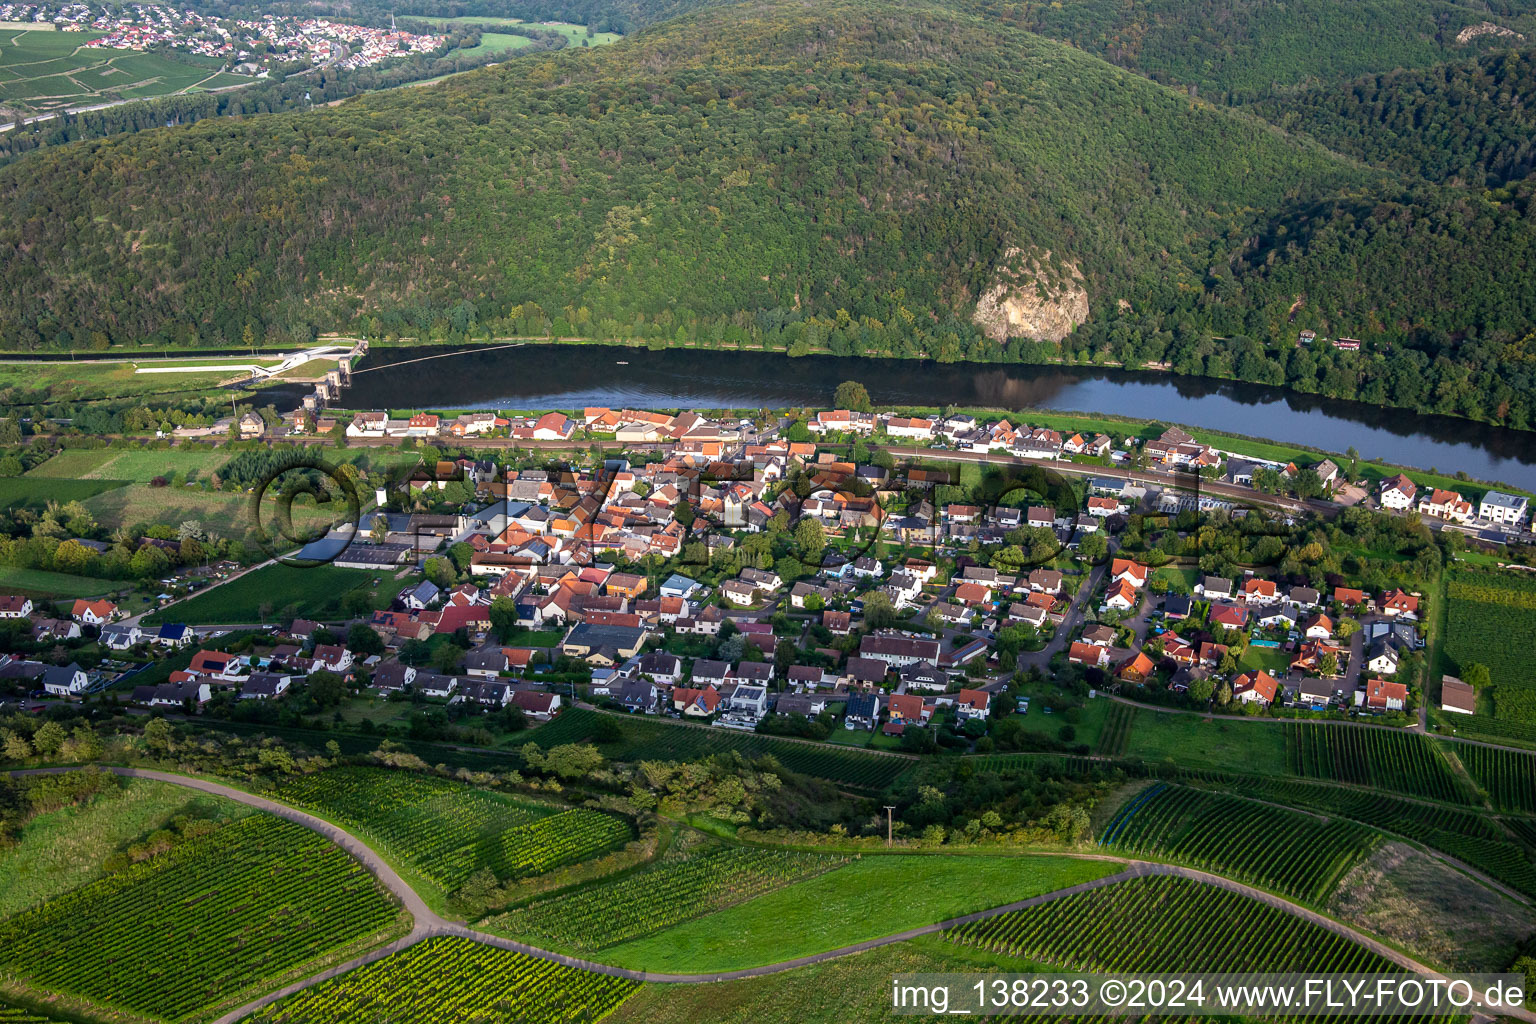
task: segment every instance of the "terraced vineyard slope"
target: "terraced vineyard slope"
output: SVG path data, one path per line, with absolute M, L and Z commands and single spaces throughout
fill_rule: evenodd
M 1415 733 L 1396 733 L 1381 729 L 1346 728 L 1313 724 L 1285 724 L 1287 768 L 1296 775 L 1370 787 L 1414 797 L 1456 803 L 1477 803 L 1475 796 L 1462 778 L 1456 775 L 1430 739 Z
M 1102 846 L 1130 854 L 1154 856 L 1208 870 L 1317 904 L 1323 902 L 1339 880 L 1377 844 L 1376 833 L 1359 825 L 1339 819 L 1327 820 L 1232 796 L 1157 782 L 1128 802 L 1106 826 L 1099 840 Z
M 290 780 L 275 795 L 285 802 L 316 811 L 381 844 L 427 880 L 446 891 L 456 888 L 478 869 L 487 867 L 503 880 L 531 876 L 591 857 L 628 841 L 634 833 L 626 821 L 615 816 L 585 809 L 566 809 L 520 801 L 444 779 L 374 768 L 346 767 Z
M 260 981 L 272 979 L 338 950 L 374 945 L 399 927 L 399 910 L 360 863 L 307 828 L 269 815 L 252 815 L 182 843 L 163 855 L 75 890 L 0 924 L 0 970 L 38 989 L 75 995 L 106 1007 L 173 1020 L 217 1004 Z
M 703 839 L 688 831 L 654 865 L 608 882 L 539 899 L 482 922 L 482 928 L 537 944 L 590 952 L 656 932 L 683 921 L 757 896 L 848 863 L 844 856 L 731 846 Z
M 392 1024 L 459 1024 L 466 1021 L 523 1021 L 541 1024 L 592 1023 L 608 1015 L 640 987 L 636 982 L 585 971 L 456 937 L 434 938 L 279 1001 L 246 1018 L 246 1024 L 325 1024 L 376 1021 Z
M 1395 971 L 1395 965 L 1360 945 L 1284 911 L 1235 892 L 1183 878 L 1160 876 L 1115 884 L 966 925 L 946 933 L 953 942 L 1079 971 L 1196 971 L 1310 972 Z

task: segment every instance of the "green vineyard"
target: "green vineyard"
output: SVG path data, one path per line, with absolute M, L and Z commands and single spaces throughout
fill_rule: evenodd
M 1371 728 L 1288 723 L 1284 726 L 1287 768 L 1296 775 L 1370 787 L 1419 798 L 1457 803 L 1477 803 L 1474 792 L 1453 771 L 1432 741 L 1421 735 Z
M 1338 819 L 1323 821 L 1313 816 L 1231 796 L 1158 782 L 1128 802 L 1105 827 L 1099 844 L 1129 854 L 1154 856 L 1198 867 L 1315 903 L 1322 903 L 1341 878 L 1376 846 L 1377 834 L 1359 825 Z
M 542 1024 L 592 1024 L 608 1015 L 639 988 L 638 983 L 571 967 L 455 937 L 429 939 L 400 952 L 327 981 L 264 1008 L 244 1020 L 244 1024 L 450 1024 L 502 1021 Z
M 533 875 L 598 854 L 633 838 L 629 825 L 617 817 L 583 809 L 564 810 L 524 802 L 441 778 L 373 768 L 341 767 L 322 773 L 298 777 L 280 786 L 276 797 L 294 805 L 315 810 L 378 841 L 431 881 L 451 891 L 481 867 L 488 867 L 502 880 Z
M 69 993 L 112 1007 L 175 1021 L 336 949 L 393 929 L 400 912 L 360 863 L 310 830 L 277 817 L 255 814 L 183 843 L 167 853 L 73 891 L 0 924 L 0 970 L 44 989 Z
M 789 741 L 731 730 L 672 724 L 641 716 L 611 717 L 623 733 L 622 739 L 599 743 L 599 749 L 610 759 L 629 762 L 643 760 L 692 761 L 720 753 L 736 752 L 755 758 L 771 756 L 790 771 L 873 792 L 885 790 L 915 762 L 910 758 L 810 743 Z M 533 731 L 533 739 L 543 748 L 590 739 L 599 712 L 573 707 L 554 721 Z
M 1344 818 L 1405 838 L 1460 860 L 1525 893 L 1536 896 L 1536 865 L 1491 818 L 1470 810 L 1422 803 L 1377 793 L 1300 780 L 1231 775 L 1226 773 L 1187 771 L 1176 773 L 1174 777 L 1184 782 Z
M 1463 743 L 1458 743 L 1451 748 L 1458 759 L 1499 810 L 1536 814 L 1536 754 L 1527 753 Z
M 1111 705 L 1102 728 L 1096 753 L 1105 756 L 1120 756 L 1125 753 L 1136 714 L 1136 707 L 1116 702 Z
M 1394 964 L 1364 947 L 1299 917 L 1236 892 L 1186 879 L 1162 876 L 1117 883 L 961 926 L 945 934 L 951 941 L 1010 956 L 1084 972 L 1272 972 L 1305 971 L 1319 973 L 1396 972 Z
M 645 869 L 599 885 L 540 899 L 484 922 L 487 929 L 538 944 L 540 940 L 586 953 L 657 932 L 688 919 L 737 903 L 847 863 L 847 857 L 723 845 L 697 839 L 695 833 L 686 833 L 667 854 Z
M 1513 834 L 1536 854 L 1536 819 L 1512 819 L 1506 819 L 1506 823 Z
M 1529 652 L 1536 647 L 1536 580 L 1456 569 L 1447 573 L 1448 606 L 1444 646 L 1446 653 L 1461 670 L 1471 663 L 1481 663 L 1489 668 L 1494 680 L 1502 684 L 1536 686 L 1536 662 L 1529 657 Z
M 57 1019 L 41 1015 L 25 1009 L 0 1002 L 0 1024 L 59 1024 Z

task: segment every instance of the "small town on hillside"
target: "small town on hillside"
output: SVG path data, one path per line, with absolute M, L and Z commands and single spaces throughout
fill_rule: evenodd
M 1531 541 L 1527 498 L 1490 489 L 1470 498 L 1396 474 L 1373 483 L 1329 458 L 1305 467 L 1240 458 L 1173 427 L 1153 437 L 1064 432 L 960 414 L 932 418 L 836 409 L 760 420 L 589 407 L 574 415 L 314 413 L 232 418 L 209 429 L 259 440 L 318 432 L 343 445 L 392 445 L 442 456 L 389 483 L 372 480 L 371 509 L 289 553 L 307 572 L 362 571 L 394 598 L 327 622 L 282 615 L 280 594 L 251 609 L 245 626 L 197 621 L 196 608 L 248 571 L 234 559 L 172 569 L 153 615 L 129 614 L 108 599 L 55 602 L 0 596 L 12 652 L 0 658 L 0 680 L 26 700 L 98 700 L 272 722 L 291 693 L 329 691 L 354 701 L 401 703 L 416 736 L 483 721 L 537 724 L 576 704 L 770 733 L 919 752 L 939 745 L 1007 749 L 1042 741 L 1072 750 L 1075 713 L 1086 701 L 1126 696 L 1234 713 L 1309 713 L 1424 721 L 1428 675 L 1424 597 L 1373 565 L 1356 573 L 1319 571 L 1303 546 L 1330 519 L 1334 547 L 1384 535 L 1410 553 L 1428 525 L 1486 550 Z M 1435 687 L 1441 711 L 1471 715 L 1493 680 L 1446 677 Z M 1228 557 L 1260 532 L 1258 561 Z M 108 542 L 77 537 L 63 542 L 105 553 Z M 1057 715 L 1022 738 L 1018 721 Z M 178 542 L 145 537 L 173 559 Z M 491 445 L 452 459 L 454 444 Z
M 123 5 L 0 3 L 0 22 L 49 26 L 65 32 L 89 32 L 105 34 L 90 45 L 107 49 L 150 50 L 163 48 L 228 61 L 228 69 L 240 74 L 263 75 L 278 64 L 302 61 L 354 69 L 409 55 L 430 53 L 445 45 L 446 36 L 356 25 L 323 18 L 300 18 L 271 15 L 255 18 L 216 18 L 159 4 L 135 3 Z

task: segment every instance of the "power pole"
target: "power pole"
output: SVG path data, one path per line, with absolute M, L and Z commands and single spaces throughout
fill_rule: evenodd
M 887 812 L 888 825 L 887 832 L 887 844 L 888 848 L 892 846 L 893 842 L 893 837 L 892 814 L 894 809 L 894 805 L 885 805 L 884 808 Z

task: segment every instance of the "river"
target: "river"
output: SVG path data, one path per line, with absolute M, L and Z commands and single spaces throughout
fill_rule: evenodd
M 774 408 L 830 405 L 836 384 L 851 379 L 865 383 L 875 404 L 1000 407 L 1026 414 L 1029 409 L 1108 414 L 1178 423 L 1341 452 L 1351 447 L 1367 458 L 1449 473 L 1461 470 L 1473 477 L 1536 491 L 1536 433 L 1295 393 L 1274 387 L 1155 373 L 1101 369 L 807 357 L 795 359 L 776 354 L 586 346 L 530 345 L 492 350 L 463 349 L 445 358 L 442 348 L 374 348 L 340 401 L 346 408 L 577 409 L 586 406 L 657 408 Z

